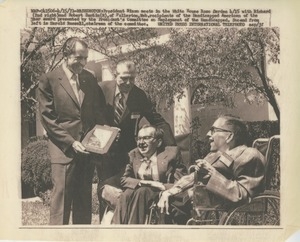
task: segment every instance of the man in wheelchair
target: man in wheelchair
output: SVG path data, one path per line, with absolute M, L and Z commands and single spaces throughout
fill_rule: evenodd
M 243 204 L 256 195 L 264 190 L 265 160 L 263 156 L 257 149 L 245 146 L 248 134 L 246 126 L 243 121 L 236 117 L 229 115 L 223 115 L 216 120 L 208 133 L 211 148 L 210 149 L 211 152 L 202 160 L 197 160 L 194 167 L 195 171 L 181 178 L 173 187 L 162 192 L 157 206 L 161 213 L 169 214 L 172 206 L 172 201 L 176 200 L 177 196 L 183 196 L 197 198 L 197 201 L 192 201 L 199 203 L 204 208 L 210 208 L 225 207 Z M 195 177 L 201 186 L 197 186 L 197 194 L 193 194 L 194 182 Z M 197 176 L 194 175 L 197 171 Z
M 163 147 L 162 143 L 163 135 L 163 131 L 160 129 L 150 125 L 145 125 L 139 130 L 137 140 L 137 148 L 129 152 L 128 157 L 129 161 L 126 167 L 124 174 L 121 178 L 121 185 L 124 190 L 121 194 L 117 201 L 112 221 L 113 224 L 144 224 L 146 219 L 147 213 L 152 202 L 157 199 L 161 191 L 163 191 L 173 186 L 173 182 L 179 180 L 182 176 L 186 174 L 186 168 L 183 164 L 180 153 L 178 148 L 174 146 L 169 146 Z

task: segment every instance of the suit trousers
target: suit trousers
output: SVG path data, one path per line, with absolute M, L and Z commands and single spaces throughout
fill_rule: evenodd
M 69 223 L 71 208 L 72 206 L 72 220 L 73 224 L 91 224 L 92 190 L 92 183 L 95 166 L 91 161 L 90 163 L 88 156 L 84 155 L 78 155 L 68 164 L 57 164 L 55 163 L 51 164 L 53 188 L 51 197 L 50 210 L 50 225 L 61 225 Z
M 140 187 L 134 190 L 129 188 L 124 191 L 121 195 L 119 199 L 114 213 L 113 220 L 113 224 L 145 224 L 146 216 L 149 210 L 149 208 L 153 201 L 159 196 L 160 190 L 156 188 L 148 187 Z

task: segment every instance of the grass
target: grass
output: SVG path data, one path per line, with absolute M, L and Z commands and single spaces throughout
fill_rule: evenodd
M 49 224 L 50 212 L 50 207 L 46 205 L 45 205 L 41 202 L 22 202 L 22 225 L 25 226 L 30 226 L 47 225 Z M 92 214 L 92 224 L 95 225 L 99 224 L 99 215 L 97 214 Z M 70 221 L 71 223 L 71 218 Z
M 22 202 L 22 225 L 27 225 L 31 226 L 36 225 L 48 225 L 49 223 L 50 211 L 50 207 L 45 205 L 41 202 Z
M 50 206 L 41 202 L 36 201 L 34 202 L 26 202 L 22 201 L 22 225 L 25 226 L 32 226 L 47 225 L 49 224 L 50 212 Z M 95 225 L 99 224 L 99 216 L 98 212 L 99 204 L 97 194 L 97 184 L 93 184 L 92 197 L 92 224 Z M 50 201 L 50 197 L 49 197 L 47 198 L 46 199 L 46 203 Z M 45 196 L 50 196 L 50 191 L 49 193 L 45 193 Z M 70 215 L 70 225 L 72 220 Z

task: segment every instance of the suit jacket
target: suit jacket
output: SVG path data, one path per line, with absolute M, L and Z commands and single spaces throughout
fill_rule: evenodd
M 217 152 L 208 154 L 204 159 L 210 163 L 217 171 L 213 174 L 212 174 L 206 185 L 198 188 L 201 190 L 193 191 L 203 194 L 200 196 L 209 196 L 209 199 L 212 206 L 219 205 L 223 205 L 241 202 L 241 204 L 264 190 L 265 184 L 265 160 L 262 154 L 256 149 L 247 147 L 243 145 L 234 148 L 226 153 Z M 194 173 L 191 174 L 184 177 L 175 184 L 174 188 L 171 188 L 171 191 L 186 190 L 194 184 Z M 199 197 L 200 200 L 204 201 L 206 199 Z M 201 191 L 203 189 L 206 191 Z
M 60 163 L 65 164 L 73 160 L 74 152 L 71 146 L 75 140 L 80 141 L 87 132 L 94 127 L 95 124 L 106 124 L 104 109 L 105 109 L 105 99 L 101 89 L 100 89 L 94 76 L 89 72 L 85 70 L 78 76 L 81 90 L 82 90 L 84 97 L 81 107 L 76 97 L 68 79 L 62 67 L 59 67 L 53 71 L 42 76 L 39 83 L 38 93 L 39 101 L 39 109 L 42 123 L 47 133 L 49 140 L 49 150 L 52 163 Z
M 159 181 L 163 183 L 166 189 L 172 187 L 173 183 L 180 179 L 184 175 L 186 174 L 186 168 L 182 161 L 180 152 L 178 147 L 171 146 L 167 146 L 163 151 L 157 154 L 157 165 L 158 169 Z M 129 188 L 133 189 L 137 187 L 139 182 L 142 179 L 138 179 L 138 171 L 143 161 L 141 161 L 143 157 L 140 153 L 137 148 L 128 153 L 129 159 L 129 164 L 127 164 L 124 174 L 121 178 L 121 184 L 123 188 Z M 174 179 L 172 184 L 171 183 L 167 180 L 171 173 Z
M 118 144 L 118 152 L 120 151 L 126 154 L 131 150 L 136 147 L 135 135 L 137 134 L 138 128 L 137 126 L 140 120 L 144 117 L 149 121 L 149 123 L 160 128 L 164 130 L 164 145 L 176 145 L 175 139 L 169 124 L 163 119 L 161 115 L 156 112 L 155 109 L 146 95 L 145 92 L 136 86 L 133 87 L 128 96 L 126 104 L 126 108 L 120 122 L 119 127 L 121 129 Z M 100 84 L 106 99 L 106 116 L 108 121 L 111 126 L 115 126 L 114 123 L 114 102 L 116 87 L 116 81 L 105 81 Z

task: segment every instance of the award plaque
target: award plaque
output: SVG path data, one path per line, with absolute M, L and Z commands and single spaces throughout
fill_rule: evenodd
M 120 130 L 119 128 L 107 126 L 100 125 L 96 125 L 92 130 L 87 133 L 82 142 L 82 143 L 85 147 L 87 151 L 94 153 L 100 154 L 104 154 L 107 153 L 118 134 Z

